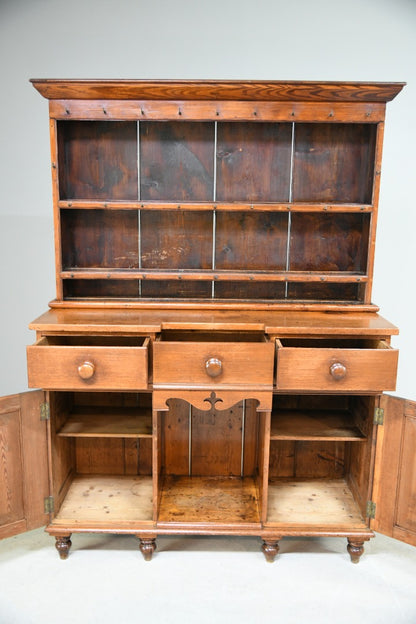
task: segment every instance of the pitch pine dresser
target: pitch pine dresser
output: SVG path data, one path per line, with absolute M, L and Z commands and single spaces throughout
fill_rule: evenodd
M 37 341 L 27 349 L 29 387 L 43 389 L 1 399 L 1 440 L 7 440 L 0 461 L 2 488 L 0 535 L 5 536 L 46 524 L 62 559 L 67 558 L 73 533 L 94 532 L 136 535 L 145 560 L 152 559 L 158 534 L 259 536 L 266 561 L 273 561 L 284 536 L 345 536 L 352 561 L 357 562 L 374 529 L 416 545 L 415 498 L 416 404 L 382 394 L 395 388 L 398 354 L 390 342 L 397 329 L 381 317 L 371 298 L 385 107 L 402 89 L 403 83 L 74 80 L 32 80 L 34 86 L 49 102 L 56 264 L 56 297 L 47 312 L 31 323 Z

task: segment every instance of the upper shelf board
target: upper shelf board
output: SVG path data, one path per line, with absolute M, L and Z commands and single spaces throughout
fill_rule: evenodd
M 389 102 L 402 90 L 406 83 L 402 82 L 381 82 L 275 81 L 205 80 L 139 80 L 31 79 L 34 86 L 46 99 L 70 99 L 161 100 L 219 100 L 333 102 Z

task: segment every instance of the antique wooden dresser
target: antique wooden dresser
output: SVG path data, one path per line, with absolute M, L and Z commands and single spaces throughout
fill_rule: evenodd
M 357 562 L 374 529 L 416 544 L 415 492 L 416 405 L 381 393 L 395 389 L 398 354 L 390 342 L 397 329 L 381 317 L 371 299 L 385 106 L 404 87 L 399 83 L 32 80 L 34 86 L 49 102 L 56 264 L 56 298 L 47 312 L 31 323 L 37 341 L 27 349 L 29 387 L 42 390 L 4 399 L 0 407 L 10 440 L 20 438 L 3 462 L 2 477 L 9 493 L 1 531 L 4 536 L 46 523 L 62 558 L 67 558 L 73 533 L 95 532 L 137 535 L 144 558 L 151 559 L 158 534 L 259 536 L 266 560 L 273 561 L 283 536 L 345 536 L 352 561 Z

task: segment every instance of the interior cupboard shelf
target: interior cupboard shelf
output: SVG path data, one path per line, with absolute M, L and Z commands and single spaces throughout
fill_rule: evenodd
M 343 410 L 326 411 L 318 410 L 305 411 L 297 410 L 284 410 L 272 413 L 271 436 L 271 440 L 292 440 L 317 441 L 321 440 L 342 441 L 364 441 L 366 438 L 357 426 L 353 422 L 351 413 Z
M 79 408 L 69 415 L 66 421 L 58 433 L 60 437 L 97 437 L 120 438 L 152 438 L 152 422 L 150 410 L 134 408 L 101 408 Z
M 142 270 L 123 268 L 68 268 L 60 272 L 61 279 L 113 279 L 136 280 L 142 279 L 163 280 L 186 280 L 209 281 L 251 281 L 282 282 L 321 282 L 325 281 L 336 283 L 363 283 L 368 281 L 368 276 L 361 273 L 349 272 L 329 272 L 289 271 L 253 271 L 239 270 L 233 271 L 217 270 L 203 270 L 199 271 L 187 270 Z

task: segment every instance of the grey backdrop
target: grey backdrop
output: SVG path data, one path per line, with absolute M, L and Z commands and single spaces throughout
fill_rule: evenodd
M 0 0 L 0 76 L 1 80 L 0 151 L 0 396 L 27 390 L 25 346 L 35 339 L 27 324 L 47 308 L 47 304 L 55 295 L 52 210 L 49 162 L 48 105 L 28 82 L 29 78 L 185 78 L 407 81 L 409 86 L 388 106 L 382 177 L 373 299 L 381 308 L 382 314 L 401 328 L 401 334 L 393 343 L 401 349 L 397 394 L 416 400 L 414 354 L 416 346 L 415 294 L 416 204 L 413 182 L 416 174 L 416 0 L 290 0 L 135 0 Z

